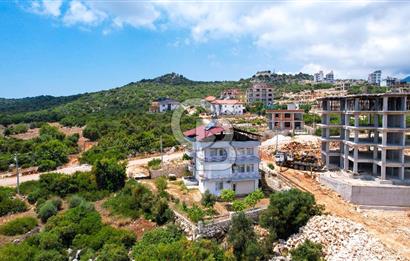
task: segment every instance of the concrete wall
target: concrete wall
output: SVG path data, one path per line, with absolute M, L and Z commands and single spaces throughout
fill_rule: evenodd
M 334 190 L 342 196 L 342 198 L 354 204 L 372 206 L 385 206 L 406 207 L 410 207 L 410 186 L 384 185 L 377 186 L 377 185 L 368 186 L 362 185 L 352 185 L 336 179 L 329 177 L 321 175 L 319 179 L 321 183 L 330 188 Z

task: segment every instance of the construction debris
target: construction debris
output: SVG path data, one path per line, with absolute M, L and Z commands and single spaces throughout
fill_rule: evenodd
M 367 232 L 363 226 L 347 219 L 337 217 L 329 215 L 324 215 L 311 218 L 307 224 L 301 228 L 299 233 L 292 236 L 285 242 L 281 242 L 273 248 L 278 257 L 272 260 L 286 260 L 290 257 L 285 257 L 290 249 L 294 248 L 308 239 L 316 243 L 322 243 L 325 259 L 329 261 L 342 261 L 351 260 L 355 261 L 396 260 L 407 260 L 391 250 L 373 236 Z

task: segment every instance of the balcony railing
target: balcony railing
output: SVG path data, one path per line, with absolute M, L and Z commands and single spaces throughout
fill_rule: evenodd
M 206 179 L 227 179 L 232 180 L 251 179 L 259 179 L 260 177 L 260 175 L 258 171 L 255 171 L 251 172 L 244 172 L 228 173 L 208 172 L 201 173 L 199 176 Z

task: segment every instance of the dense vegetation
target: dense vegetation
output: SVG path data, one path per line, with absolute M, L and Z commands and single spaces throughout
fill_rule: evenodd
M 104 204 L 104 207 L 110 209 L 113 214 L 115 214 L 136 219 L 142 216 L 148 219 L 152 220 L 161 225 L 170 221 L 173 216 L 173 212 L 169 209 L 167 200 L 158 195 L 154 195 L 147 187 L 133 180 L 127 182 L 124 188 L 113 197 L 109 198 Z
M 15 190 L 11 188 L 1 187 L 0 188 L 0 216 L 4 216 L 5 215 L 14 213 L 23 212 L 27 210 L 27 207 L 25 203 L 21 200 L 17 198 L 15 198 Z
M 45 171 L 52 170 L 68 162 L 68 155 L 71 154 L 76 153 L 78 150 L 77 142 L 79 138 L 78 134 L 66 137 L 63 133 L 59 132 L 57 128 L 46 124 L 41 127 L 39 137 L 31 140 L 21 140 L 12 138 L 0 137 L 0 171 L 5 171 L 9 169 L 10 164 L 14 164 L 14 153 L 18 153 L 18 159 L 21 167 L 38 166 L 40 171 Z
M 270 203 L 267 210 L 260 215 L 260 224 L 264 227 L 270 230 L 270 233 L 281 239 L 286 239 L 291 235 L 298 232 L 299 228 L 305 225 L 312 216 L 321 214 L 323 210 L 323 207 L 316 204 L 315 200 L 312 194 L 295 189 L 293 189 L 286 191 L 273 193 L 270 197 Z
M 322 247 L 321 245 L 313 242 L 309 240 L 304 241 L 304 242 L 294 249 L 290 251 L 292 259 L 292 260 L 297 261 L 323 261 L 325 260 L 323 256 Z
M 18 218 L 8 222 L 0 226 L 0 234 L 8 236 L 12 236 L 16 235 L 23 234 L 31 230 L 35 227 L 37 226 L 37 219 L 32 217 L 21 217 L 23 218 Z

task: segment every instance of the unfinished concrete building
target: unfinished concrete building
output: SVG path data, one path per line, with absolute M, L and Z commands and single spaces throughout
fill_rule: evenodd
M 323 161 L 329 169 L 340 168 L 355 175 L 365 176 L 370 175 L 382 183 L 410 184 L 410 93 L 389 93 L 387 94 L 379 94 L 357 95 L 341 97 L 327 97 L 319 99 L 322 114 L 321 131 L 321 153 Z

